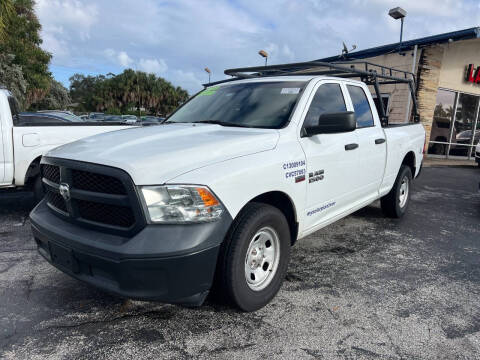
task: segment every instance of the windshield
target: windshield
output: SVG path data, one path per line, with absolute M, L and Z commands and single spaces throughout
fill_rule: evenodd
M 302 81 L 283 81 L 279 82 L 256 82 L 209 87 L 201 92 L 178 110 L 165 122 L 170 123 L 180 123 L 203 122 L 218 123 L 225 126 L 238 126 L 268 128 L 282 128 L 288 121 L 291 113 L 306 82 Z

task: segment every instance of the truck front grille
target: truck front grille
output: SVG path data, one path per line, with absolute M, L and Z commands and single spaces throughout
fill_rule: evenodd
M 54 208 L 62 211 L 67 214 L 67 210 L 65 201 L 60 194 L 52 191 L 47 191 L 45 195 L 46 200 L 49 205 L 54 207 Z
M 131 208 L 126 206 L 119 206 L 99 203 L 81 200 L 76 200 L 79 212 L 81 218 L 88 220 L 107 224 L 117 226 L 124 228 L 128 228 L 134 224 L 135 218 Z
M 42 179 L 45 190 L 45 201 L 52 212 L 70 222 L 102 231 L 127 235 L 132 235 L 145 226 L 146 222 L 131 178 L 122 170 L 105 166 L 68 160 L 52 158 L 43 158 L 41 166 Z
M 42 171 L 43 177 L 55 183 L 59 184 L 60 182 L 60 170 L 58 166 L 48 165 L 49 164 L 45 164 L 43 165 L 42 166 Z
M 85 171 L 77 170 L 72 170 L 72 174 L 73 186 L 78 189 L 109 194 L 114 194 L 123 195 L 127 194 L 125 188 L 120 180 L 111 176 L 103 175 Z

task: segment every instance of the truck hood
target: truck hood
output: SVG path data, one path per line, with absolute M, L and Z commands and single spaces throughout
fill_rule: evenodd
M 209 124 L 189 124 L 170 124 L 122 130 L 105 133 L 82 139 L 56 148 L 47 153 L 47 156 L 100 164 L 121 168 L 129 173 L 136 185 L 150 185 L 161 184 L 184 173 L 209 165 L 235 158 L 273 149 L 278 142 L 279 134 L 277 130 L 269 129 L 235 128 Z

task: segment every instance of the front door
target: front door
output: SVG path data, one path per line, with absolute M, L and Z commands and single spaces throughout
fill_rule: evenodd
M 356 184 L 356 175 L 358 168 L 358 151 L 356 147 L 358 143 L 356 131 L 343 133 L 327 134 L 320 134 L 309 137 L 301 137 L 300 141 L 306 156 L 307 170 L 306 179 L 307 183 L 305 217 L 305 226 L 306 230 L 324 222 L 352 206 L 358 197 L 358 190 Z M 313 93 L 309 107 L 302 126 L 318 121 L 320 115 L 324 113 L 331 113 L 348 111 L 344 95 L 345 90 L 339 82 L 321 82 Z

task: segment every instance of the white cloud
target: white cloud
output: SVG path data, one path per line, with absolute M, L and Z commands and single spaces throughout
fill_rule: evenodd
M 134 60 L 126 53 L 128 52 L 122 51 L 118 52 L 111 48 L 108 48 L 103 51 L 104 56 L 111 62 L 118 65 L 122 68 L 127 68 L 133 65 L 134 64 Z
M 225 68 L 262 64 L 263 60 L 257 53 L 262 48 L 269 52 L 268 64 L 295 61 L 307 61 L 341 53 L 343 40 L 350 48 L 353 43 L 361 49 L 398 41 L 400 23 L 388 17 L 388 9 L 394 6 L 402 6 L 409 12 L 405 21 L 404 40 L 462 29 L 480 24 L 480 14 L 477 0 L 305 0 L 301 1 L 281 0 L 239 0 L 231 1 L 209 0 L 136 0 L 134 6 L 130 0 L 38 0 L 36 8 L 43 28 L 44 47 L 54 54 L 53 65 L 73 68 L 72 73 L 80 71 L 97 73 L 120 72 L 127 66 L 158 74 L 192 92 L 199 90 L 206 76 L 203 70 L 207 65 L 212 71 L 212 81 L 224 78 L 223 72 Z
M 168 67 L 166 63 L 163 59 L 143 59 L 142 57 L 138 63 L 138 69 L 144 71 L 148 73 L 161 74 L 167 71 Z
M 208 82 L 208 77 L 205 77 L 205 80 L 202 81 L 194 72 L 185 71 L 181 70 L 174 70 L 171 75 L 171 79 L 175 85 L 182 84 L 183 87 L 189 90 L 192 94 L 198 91 L 203 88 L 202 84 Z
M 118 63 L 123 67 L 129 67 L 132 63 L 133 65 L 133 59 L 130 58 L 128 54 L 124 51 L 120 51 L 117 56 Z
M 87 41 L 90 37 L 90 32 L 91 28 L 98 20 L 98 10 L 96 4 L 90 4 L 76 0 L 37 0 L 35 3 L 35 11 L 42 25 L 43 48 L 50 52 L 54 55 L 54 62 L 58 61 L 62 63 L 71 63 L 72 49 L 71 44 L 78 41 L 83 42 Z

